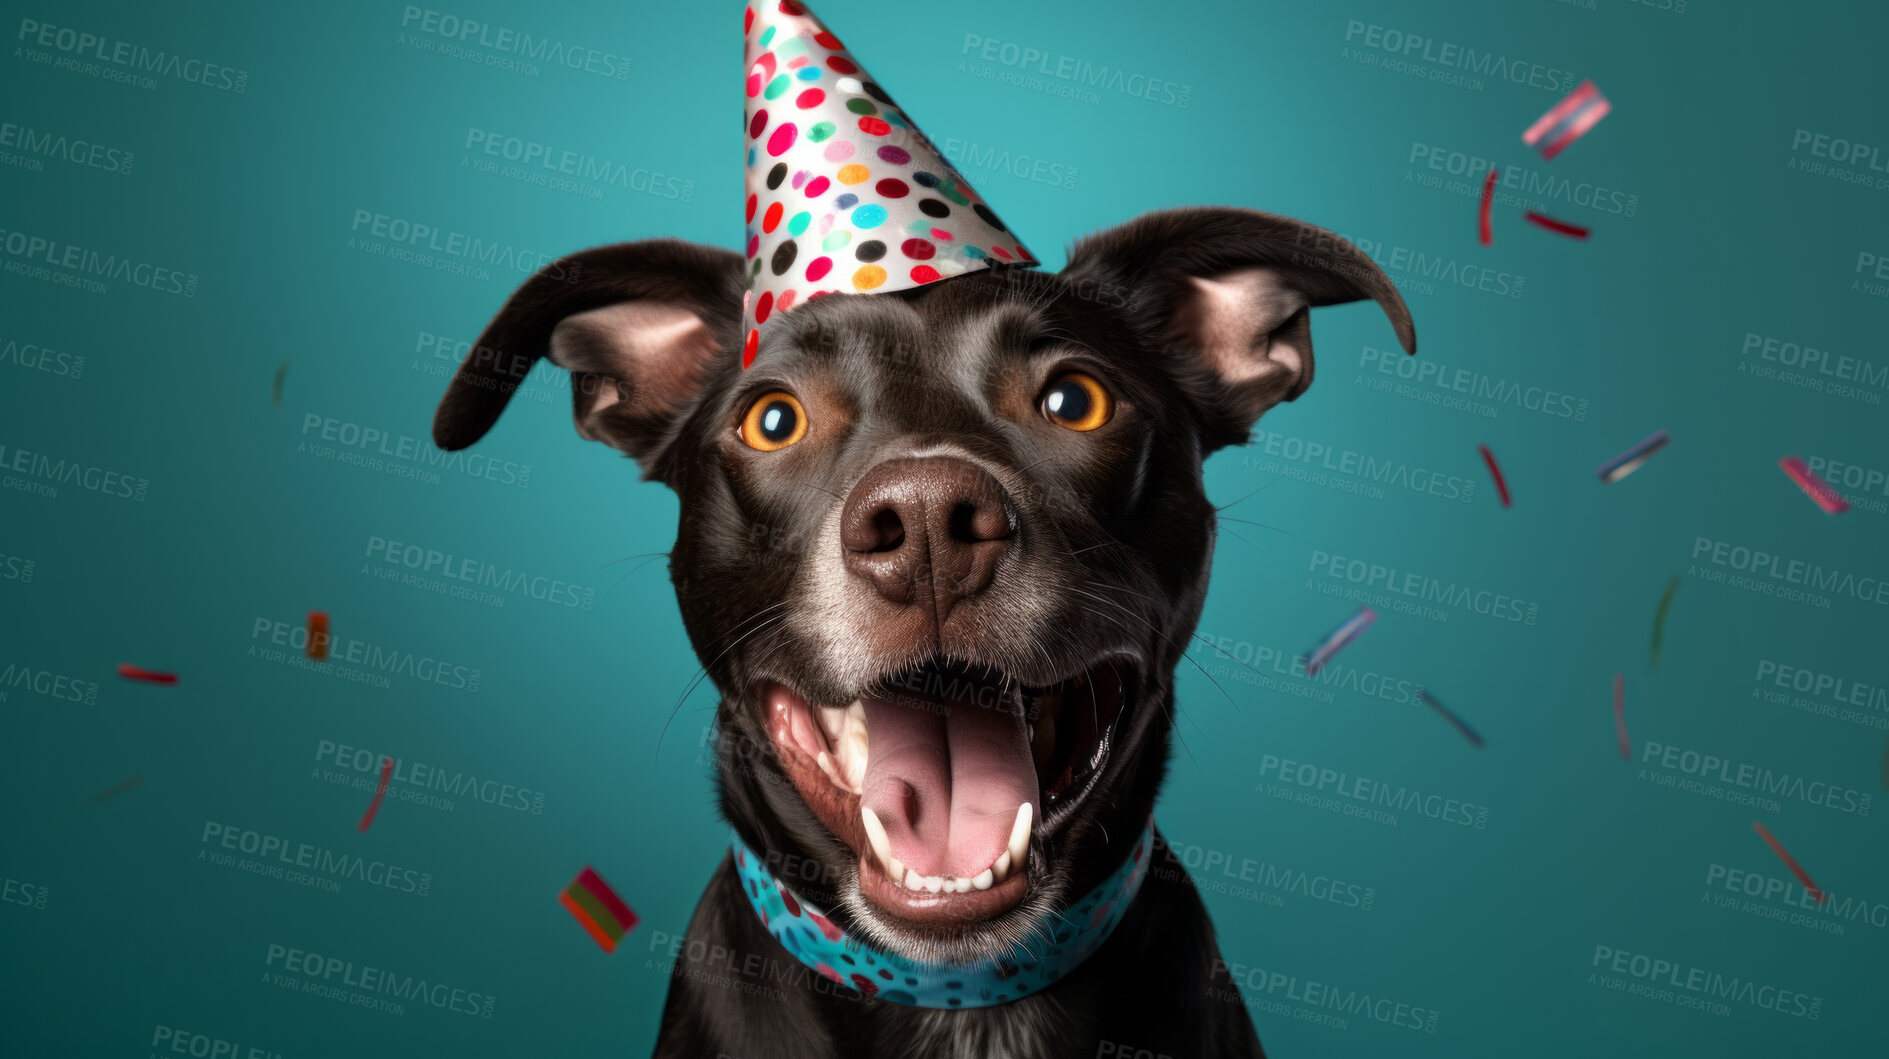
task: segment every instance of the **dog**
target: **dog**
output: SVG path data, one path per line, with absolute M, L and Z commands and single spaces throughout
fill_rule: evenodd
M 1230 207 L 1156 211 L 1076 242 L 1062 272 L 993 268 L 913 290 L 815 298 L 772 321 L 750 369 L 741 366 L 744 260 L 738 253 L 668 239 L 577 252 L 522 284 L 485 330 L 438 405 L 432 436 L 449 451 L 479 440 L 540 356 L 570 370 L 577 433 L 620 449 L 680 496 L 680 525 L 669 568 L 687 633 L 720 697 L 715 730 L 719 808 L 739 842 L 711 878 L 678 951 L 654 1056 L 659 1057 L 1261 1057 L 1258 1036 L 1186 870 L 1158 841 L 1141 845 L 1170 754 L 1175 670 L 1192 637 L 1208 587 L 1217 516 L 1202 487 L 1203 459 L 1244 440 L 1264 411 L 1304 394 L 1313 377 L 1310 308 L 1372 298 L 1408 353 L 1416 351 L 1413 321 L 1395 286 L 1366 255 L 1332 233 L 1288 218 Z M 867 976 L 809 972 L 762 919 L 742 872 L 768 868 L 788 901 L 826 909 L 819 923 L 875 952 L 922 963 L 998 965 L 997 997 L 1020 945 L 1070 929 L 1068 909 L 1134 859 L 1147 877 L 1087 959 L 1027 996 L 956 1010 L 894 1002 Z

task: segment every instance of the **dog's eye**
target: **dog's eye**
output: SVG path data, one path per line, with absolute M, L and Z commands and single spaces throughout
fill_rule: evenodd
M 764 395 L 751 406 L 743 421 L 739 432 L 744 443 L 757 450 L 767 452 L 775 451 L 797 443 L 805 434 L 807 427 L 806 414 L 798 400 L 784 391 L 773 391 Z
M 1058 377 L 1049 384 L 1042 397 L 1041 406 L 1046 417 L 1061 426 L 1078 431 L 1092 431 L 1110 420 L 1114 408 L 1113 399 L 1108 392 L 1096 379 L 1082 372 L 1069 372 Z

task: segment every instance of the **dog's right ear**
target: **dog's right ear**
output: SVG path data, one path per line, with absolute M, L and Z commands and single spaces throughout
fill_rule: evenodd
M 718 355 L 733 356 L 745 283 L 741 255 L 672 239 L 598 247 L 565 257 L 534 274 L 512 296 L 487 327 L 457 371 L 436 411 L 432 436 L 441 449 L 458 450 L 473 444 L 491 428 L 536 361 L 545 356 L 571 372 L 574 422 L 581 436 L 610 444 L 637 459 L 647 473 L 655 476 L 662 454 Z

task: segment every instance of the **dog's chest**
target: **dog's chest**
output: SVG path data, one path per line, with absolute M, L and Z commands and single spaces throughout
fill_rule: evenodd
M 879 1025 L 881 1039 L 876 1054 L 911 1059 L 1042 1059 L 1060 1054 L 1064 1043 L 1077 1038 L 1069 1017 L 1040 995 L 996 1007 L 963 1011 L 906 1010 Z

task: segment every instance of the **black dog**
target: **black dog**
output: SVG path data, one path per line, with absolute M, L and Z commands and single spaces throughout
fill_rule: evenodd
M 1366 256 L 1331 233 L 1280 217 L 1229 208 L 1158 212 L 1077 243 L 1063 272 L 992 270 L 893 294 L 817 298 L 771 321 L 751 370 L 739 364 L 745 265 L 740 254 L 673 241 L 620 244 L 575 254 L 521 286 L 486 330 L 439 405 L 433 436 L 447 450 L 479 440 L 540 355 L 571 370 L 577 431 L 621 449 L 682 498 L 671 572 L 689 637 L 718 690 L 719 804 L 742 841 L 842 928 L 881 950 L 932 961 L 997 960 L 1123 864 L 1151 813 L 1169 752 L 1174 674 L 1202 609 L 1217 525 L 1200 474 L 1207 453 L 1243 441 L 1262 412 L 1305 391 L 1313 374 L 1308 308 L 1374 298 L 1413 353 L 1414 327 L 1396 288 Z M 714 966 L 678 959 L 655 1053 L 658 1057 L 1001 1056 L 1260 1056 L 1261 1049 L 1202 905 L 1179 863 L 1163 851 L 1113 934 L 1080 966 L 1040 992 L 993 1006 L 941 1011 L 865 995 L 808 973 L 763 925 L 726 856 L 692 918 L 685 954 L 720 953 Z

